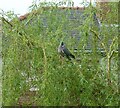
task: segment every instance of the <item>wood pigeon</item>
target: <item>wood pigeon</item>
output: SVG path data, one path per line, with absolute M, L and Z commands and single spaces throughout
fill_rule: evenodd
M 73 58 L 75 59 L 75 57 L 67 48 L 63 42 L 61 42 L 58 48 L 58 52 L 62 57 L 66 56 L 70 61 L 72 57 Z

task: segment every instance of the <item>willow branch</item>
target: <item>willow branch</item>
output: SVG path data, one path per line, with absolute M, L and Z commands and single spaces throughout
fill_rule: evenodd
M 13 27 L 13 25 L 3 17 L 2 16 L 2 21 L 7 23 L 8 24 L 12 27 Z
M 42 47 L 44 58 L 44 71 L 46 71 L 47 63 L 47 59 L 45 49 L 45 47 L 42 43 Z
M 94 30 L 90 29 L 91 32 L 94 33 L 95 36 L 101 41 L 101 40 L 99 36 Z M 104 43 L 102 41 L 101 44 L 107 54 L 107 51 Z
M 114 51 L 115 50 L 111 51 L 112 50 L 112 46 L 113 46 L 117 38 L 117 36 L 115 37 L 114 38 L 110 46 L 109 54 L 110 58 L 113 56 Z

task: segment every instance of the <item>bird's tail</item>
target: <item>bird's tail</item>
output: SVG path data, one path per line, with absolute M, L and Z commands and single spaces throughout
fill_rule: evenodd
M 71 54 L 70 56 L 75 59 L 75 56 Z

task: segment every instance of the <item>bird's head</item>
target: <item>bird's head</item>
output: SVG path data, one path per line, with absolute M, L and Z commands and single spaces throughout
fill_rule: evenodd
M 61 46 L 65 45 L 63 44 L 65 43 L 61 42 Z

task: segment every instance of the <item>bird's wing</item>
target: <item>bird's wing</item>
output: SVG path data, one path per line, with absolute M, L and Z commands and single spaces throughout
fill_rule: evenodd
M 67 57 L 72 56 L 70 57 L 75 58 L 75 57 L 64 45 L 63 51 L 64 55 L 65 53 Z
M 71 53 L 64 45 L 64 48 L 61 50 L 67 55 L 71 55 Z

